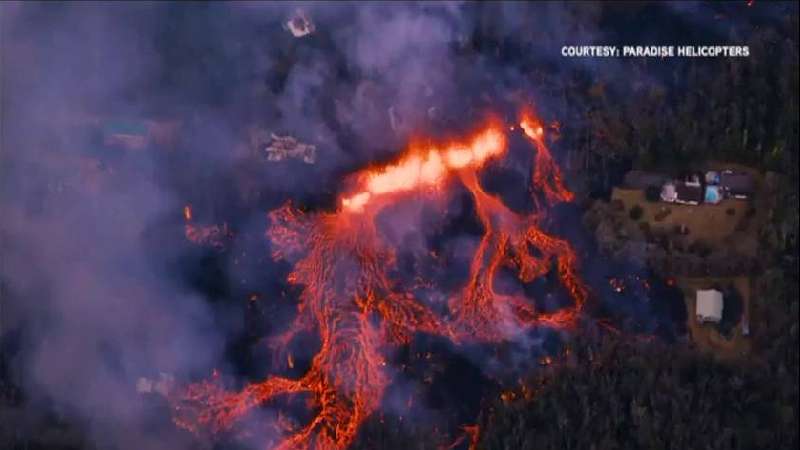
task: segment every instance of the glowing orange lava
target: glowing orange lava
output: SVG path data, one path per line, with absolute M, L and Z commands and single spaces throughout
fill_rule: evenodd
M 565 188 L 561 173 L 559 169 L 556 165 L 546 144 L 545 139 L 545 130 L 543 124 L 530 109 L 525 109 L 521 116 L 520 126 L 523 130 L 526 136 L 535 143 L 537 149 L 532 183 L 537 188 L 543 190 L 547 199 L 552 202 L 557 201 L 568 202 L 573 200 L 573 194 Z
M 466 168 L 478 169 L 488 160 L 503 153 L 505 149 L 505 137 L 500 129 L 490 126 L 467 143 L 454 143 L 443 148 L 432 147 L 424 148 L 413 147 L 395 163 L 379 169 L 362 173 L 359 180 L 363 189 L 349 196 L 343 198 L 341 202 L 343 207 L 352 211 L 361 211 L 370 200 L 386 194 L 396 194 L 428 188 L 435 188 L 440 186 L 453 171 Z
M 407 343 L 418 332 L 447 337 L 456 342 L 497 342 L 513 338 L 521 330 L 538 324 L 564 328 L 574 324 L 588 294 L 576 271 L 577 258 L 569 243 L 543 232 L 539 225 L 544 208 L 527 215 L 511 211 L 500 198 L 484 191 L 477 175 L 489 159 L 502 157 L 506 150 L 505 126 L 491 124 L 470 138 L 442 146 L 412 146 L 391 164 L 356 173 L 352 189 L 341 196 L 337 211 L 306 213 L 288 205 L 271 212 L 267 236 L 272 243 L 273 258 L 286 260 L 294 266 L 287 282 L 301 287 L 296 318 L 286 331 L 272 341 L 279 352 L 301 331 L 316 331 L 322 343 L 307 373 L 297 380 L 273 376 L 235 392 L 225 391 L 215 379 L 190 385 L 172 397 L 176 424 L 192 431 L 227 431 L 249 412 L 279 396 L 307 393 L 316 416 L 302 428 L 278 424 L 284 437 L 274 448 L 346 449 L 353 441 L 361 423 L 378 409 L 390 381 L 383 356 L 387 348 Z M 397 252 L 383 240 L 375 224 L 375 216 L 387 206 L 403 200 L 406 193 L 440 193 L 453 182 L 461 182 L 471 194 L 484 232 L 471 264 L 467 283 L 448 300 L 449 314 L 443 318 L 389 277 Z M 560 281 L 574 300 L 573 307 L 549 313 L 538 312 L 530 300 L 522 296 L 501 295 L 494 290 L 494 279 L 500 266 L 512 268 L 523 283 L 548 274 L 554 266 Z M 530 110 L 521 115 L 520 127 L 536 148 L 531 187 L 543 194 L 547 204 L 572 200 L 573 194 L 564 187 L 562 176 L 545 143 L 545 129 Z M 292 362 L 291 355 L 282 355 L 275 360 Z M 469 434 L 477 436 L 477 428 L 469 428 Z
M 232 236 L 227 224 L 217 225 L 210 225 L 202 226 L 192 223 L 193 215 L 191 205 L 185 205 L 183 209 L 183 213 L 185 224 L 185 236 L 187 240 L 195 244 L 211 247 L 219 250 L 225 247 L 227 240 Z

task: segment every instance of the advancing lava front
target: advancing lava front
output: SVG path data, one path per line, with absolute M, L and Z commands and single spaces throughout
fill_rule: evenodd
M 587 290 L 577 273 L 575 253 L 568 242 L 545 233 L 539 226 L 550 205 L 573 200 L 545 142 L 545 127 L 527 108 L 520 116 L 519 126 L 536 151 L 531 177 L 537 208 L 530 215 L 511 211 L 499 197 L 487 193 L 480 184 L 478 173 L 488 160 L 505 157 L 507 125 L 493 121 L 462 141 L 411 147 L 391 164 L 358 172 L 351 181 L 354 187 L 341 195 L 336 211 L 304 213 L 288 204 L 269 213 L 271 225 L 267 231 L 275 259 L 284 259 L 293 265 L 288 282 L 301 288 L 296 318 L 286 332 L 273 340 L 278 353 L 300 331 L 317 332 L 322 344 L 306 374 L 297 379 L 272 376 L 232 393 L 224 389 L 216 378 L 186 386 L 171 395 L 175 423 L 194 432 L 225 432 L 256 408 L 276 397 L 302 393 L 311 397 L 310 408 L 317 413 L 304 427 L 282 426 L 276 449 L 345 449 L 352 443 L 362 422 L 378 409 L 390 379 L 386 372 L 385 349 L 407 343 L 418 332 L 445 337 L 457 344 L 476 342 L 499 342 L 510 338 L 518 329 L 540 325 L 563 328 L 573 326 L 587 297 Z M 400 201 L 437 201 L 455 183 L 461 183 L 471 194 L 484 232 L 473 256 L 466 284 L 448 300 L 448 314 L 442 317 L 388 276 L 395 260 L 395 249 L 384 242 L 374 222 L 379 211 Z M 524 283 L 548 273 L 555 263 L 559 280 L 574 300 L 571 307 L 548 313 L 538 312 L 528 298 L 495 292 L 494 279 L 499 267 L 511 267 Z

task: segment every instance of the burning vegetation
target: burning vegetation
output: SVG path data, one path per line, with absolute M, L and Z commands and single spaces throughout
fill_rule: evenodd
M 412 145 L 395 162 L 363 170 L 353 175 L 350 189 L 342 195 L 335 212 L 304 212 L 288 204 L 271 212 L 267 237 L 272 244 L 272 257 L 294 265 L 287 282 L 301 288 L 295 321 L 272 342 L 279 355 L 299 332 L 316 331 L 322 343 L 306 374 L 296 379 L 272 376 L 236 392 L 226 391 L 217 378 L 192 384 L 172 395 L 176 424 L 194 432 L 221 432 L 231 430 L 235 424 L 259 406 L 283 396 L 305 394 L 315 415 L 303 428 L 279 420 L 276 426 L 283 437 L 275 448 L 344 449 L 352 443 L 362 422 L 377 410 L 390 381 L 385 356 L 386 349 L 408 343 L 416 332 L 439 336 L 457 343 L 498 343 L 512 338 L 521 329 L 539 326 L 562 328 L 573 326 L 587 298 L 587 290 L 577 273 L 577 258 L 570 244 L 543 231 L 541 224 L 549 205 L 573 199 L 547 146 L 544 127 L 530 109 L 522 113 L 519 125 L 535 149 L 531 189 L 538 205 L 531 214 L 515 213 L 497 196 L 484 191 L 478 173 L 489 160 L 503 157 L 507 149 L 505 127 L 493 121 L 469 138 L 440 145 Z M 397 250 L 384 241 L 376 225 L 377 214 L 397 202 L 438 199 L 458 182 L 471 194 L 483 233 L 470 265 L 467 283 L 449 298 L 446 315 L 440 314 L 389 276 L 396 263 Z M 572 300 L 572 306 L 551 312 L 538 311 L 525 296 L 499 293 L 493 283 L 500 268 L 512 269 L 523 283 L 549 274 L 552 267 Z M 280 359 L 293 366 L 291 353 Z M 187 238 L 192 210 L 187 208 Z

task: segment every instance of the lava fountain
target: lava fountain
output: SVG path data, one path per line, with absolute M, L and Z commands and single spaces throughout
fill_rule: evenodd
M 479 171 L 490 160 L 503 157 L 507 149 L 503 123 L 491 122 L 467 139 L 440 145 L 412 145 L 392 163 L 365 169 L 353 175 L 349 189 L 341 195 L 335 211 L 305 213 L 288 204 L 269 213 L 270 225 L 266 236 L 272 243 L 273 258 L 285 260 L 293 265 L 287 281 L 300 287 L 296 318 L 286 332 L 272 339 L 278 354 L 298 332 L 309 331 L 317 333 L 322 343 L 307 372 L 298 379 L 273 376 L 235 392 L 225 390 L 215 378 L 186 386 L 171 395 L 175 424 L 195 432 L 222 432 L 230 429 L 253 410 L 278 397 L 306 393 L 316 416 L 303 426 L 280 425 L 281 439 L 273 448 L 286 449 L 345 449 L 352 443 L 362 422 L 378 409 L 390 379 L 383 356 L 390 347 L 407 344 L 416 332 L 441 336 L 459 344 L 471 342 L 498 342 L 512 338 L 518 330 L 539 325 L 562 328 L 574 325 L 588 294 L 576 271 L 577 257 L 568 242 L 545 233 L 539 225 L 549 205 L 572 200 L 573 195 L 564 185 L 561 174 L 546 144 L 546 128 L 530 109 L 521 113 L 519 125 L 535 149 L 531 188 L 535 196 L 544 197 L 531 214 L 520 214 L 509 209 L 499 197 L 487 193 L 480 184 Z M 379 211 L 402 200 L 425 201 L 440 197 L 452 183 L 461 183 L 472 196 L 484 232 L 470 265 L 468 281 L 450 297 L 446 317 L 436 313 L 388 275 L 394 266 L 396 250 L 383 240 L 374 222 Z M 571 307 L 550 313 L 539 312 L 526 297 L 501 294 L 494 289 L 494 277 L 500 267 L 512 268 L 523 283 L 547 274 L 553 266 L 574 303 Z

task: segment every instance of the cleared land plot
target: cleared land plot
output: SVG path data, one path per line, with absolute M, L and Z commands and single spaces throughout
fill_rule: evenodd
M 709 352 L 722 359 L 733 359 L 740 358 L 749 354 L 752 348 L 752 344 L 750 338 L 743 335 L 742 325 L 745 321 L 749 322 L 750 301 L 751 297 L 750 281 L 748 277 L 741 276 L 732 278 L 713 277 L 693 278 L 678 278 L 677 283 L 683 292 L 687 309 L 687 327 L 692 340 L 700 350 Z M 742 301 L 742 310 L 741 319 L 732 330 L 729 339 L 722 335 L 715 324 L 698 324 L 695 314 L 696 300 L 696 292 L 700 289 L 706 289 L 714 285 L 725 286 L 733 284 L 733 286 L 740 296 Z
M 728 244 L 735 245 L 738 250 L 754 256 L 757 242 L 747 238 L 753 233 L 748 233 L 749 227 L 741 228 L 739 224 L 745 217 L 750 207 L 749 201 L 734 199 L 726 199 L 715 205 L 711 204 L 689 205 L 674 204 L 663 202 L 648 202 L 642 190 L 614 188 L 611 198 L 612 202 L 618 200 L 624 205 L 626 218 L 632 208 L 638 205 L 642 210 L 642 214 L 638 221 L 626 220 L 625 224 L 629 227 L 638 227 L 637 222 L 647 222 L 653 231 L 672 232 L 677 226 L 684 226 L 688 228 L 689 232 L 688 236 L 691 241 L 701 240 L 710 244 Z M 729 242 L 733 234 L 739 234 L 736 240 Z M 664 214 L 666 210 L 670 210 L 668 214 Z

